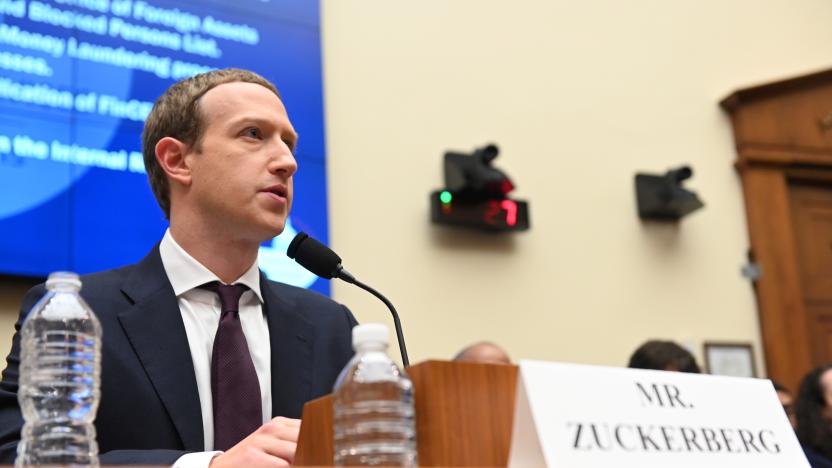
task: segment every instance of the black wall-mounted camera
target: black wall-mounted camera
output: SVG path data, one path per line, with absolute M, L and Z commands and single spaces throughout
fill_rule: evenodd
M 635 177 L 635 182 L 639 217 L 644 220 L 676 221 L 696 210 L 705 206 L 695 193 L 682 187 L 682 181 L 690 178 L 694 174 L 690 166 L 683 166 L 679 168 L 670 170 L 665 175 L 658 175 L 638 173 Z
M 499 153 L 498 146 L 491 144 L 475 150 L 472 154 L 446 152 L 444 156 L 444 165 L 445 189 L 431 192 L 431 219 L 435 223 L 495 232 L 512 231 L 521 231 L 529 229 L 528 202 L 509 198 L 507 194 L 514 189 L 514 184 L 504 172 L 492 166 L 493 161 Z

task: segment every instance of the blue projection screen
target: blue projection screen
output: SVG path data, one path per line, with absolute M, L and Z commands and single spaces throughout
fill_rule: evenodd
M 236 67 L 257 71 L 277 85 L 300 139 L 296 154 L 299 170 L 295 178 L 295 199 L 290 222 L 284 234 L 261 246 L 260 265 L 269 277 L 329 294 L 329 283 L 318 280 L 285 257 L 285 250 L 295 232 L 303 229 L 324 242 L 328 241 L 320 38 L 318 0 L 175 1 L 171 0 L 0 0 L 0 273 L 44 277 L 51 271 L 68 270 L 86 273 L 133 263 L 141 259 L 161 237 L 167 225 L 148 185 L 141 153 L 142 124 L 156 98 L 176 80 L 215 68 Z

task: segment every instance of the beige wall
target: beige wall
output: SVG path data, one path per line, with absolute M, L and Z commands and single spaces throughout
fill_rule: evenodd
M 409 341 L 411 361 L 449 357 L 466 343 L 485 338 L 504 344 L 514 357 L 620 365 L 640 342 L 649 337 L 672 337 L 698 350 L 703 340 L 718 339 L 760 343 L 753 294 L 738 272 L 748 246 L 739 181 L 731 165 L 734 157 L 729 124 L 716 102 L 735 88 L 832 66 L 832 3 L 825 0 L 688 0 L 577 0 L 423 0 L 418 2 L 323 0 L 322 20 L 329 161 L 332 242 L 351 271 L 389 296 L 399 308 Z M 532 231 L 503 238 L 437 228 L 428 223 L 427 195 L 442 184 L 441 155 L 447 148 L 466 151 L 487 142 L 499 143 L 502 153 L 496 163 L 516 179 L 517 196 L 531 201 Z M 697 173 L 689 184 L 708 205 L 676 226 L 641 224 L 636 217 L 632 177 L 636 171 L 662 171 L 682 163 L 690 163 Z M 390 322 L 382 305 L 362 292 L 338 283 L 333 287 L 335 298 L 349 305 L 362 322 Z M 0 350 L 8 349 L 8 334 L 26 285 L 6 282 L 0 287 Z
M 700 352 L 703 340 L 747 341 L 761 347 L 752 288 L 738 273 L 748 245 L 740 184 L 732 165 L 734 155 L 730 125 L 716 103 L 736 88 L 832 66 L 832 3 L 822 0 L 728 1 L 552 1 L 430 0 L 414 2 L 324 0 L 322 12 L 329 163 L 332 243 L 351 271 L 389 295 L 402 315 L 412 361 L 449 357 L 466 343 L 485 338 L 506 345 L 513 357 L 622 365 L 639 342 L 651 337 L 674 338 Z M 516 179 L 517 196 L 531 201 L 531 232 L 500 237 L 442 229 L 428 224 L 428 193 L 442 185 L 441 156 L 447 148 L 466 151 L 487 142 L 497 142 L 502 152 L 496 163 Z M 638 171 L 660 172 L 682 163 L 691 163 L 696 173 L 689 184 L 708 205 L 676 226 L 642 224 L 635 213 L 633 174 Z M 364 292 L 336 283 L 333 295 L 351 307 L 361 321 L 390 322 L 382 306 Z

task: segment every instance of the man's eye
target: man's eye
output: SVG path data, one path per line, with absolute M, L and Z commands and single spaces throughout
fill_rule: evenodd
M 257 128 L 252 127 L 245 130 L 244 133 L 245 136 L 257 139 L 261 139 L 262 137 L 262 132 Z

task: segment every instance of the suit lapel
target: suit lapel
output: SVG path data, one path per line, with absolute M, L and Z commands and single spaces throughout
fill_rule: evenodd
M 310 399 L 312 382 L 314 332 L 312 327 L 300 313 L 291 301 L 277 294 L 273 285 L 261 274 L 261 290 L 264 300 L 264 308 L 268 322 L 271 351 L 272 416 L 300 417 L 303 403 Z
M 194 369 L 184 325 L 175 295 L 163 267 L 157 245 L 138 265 L 122 286 L 122 291 L 134 302 L 133 306 L 119 314 L 119 320 L 135 352 L 179 434 L 185 450 L 203 451 L 204 447 L 201 410 Z

